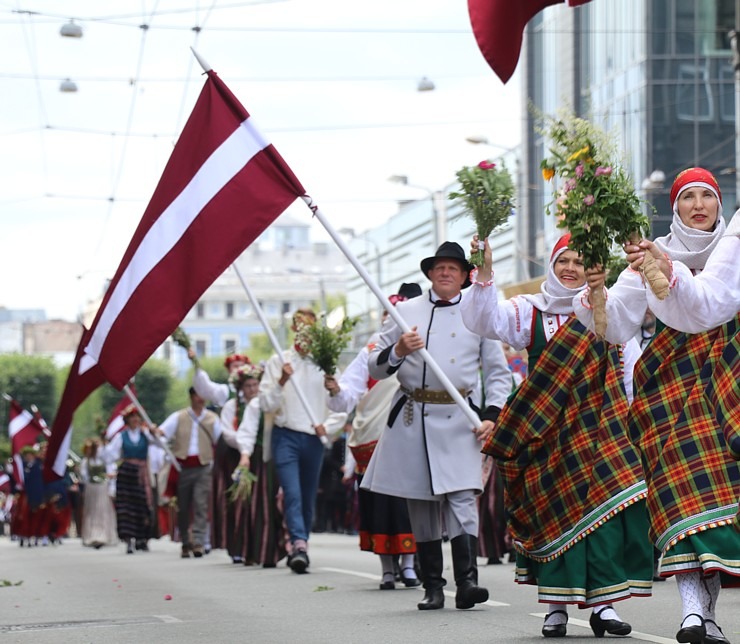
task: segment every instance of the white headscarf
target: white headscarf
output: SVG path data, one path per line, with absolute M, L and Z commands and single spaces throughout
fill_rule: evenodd
M 573 313 L 573 298 L 587 287 L 585 283 L 577 288 L 569 288 L 562 284 L 555 274 L 554 265 L 558 257 L 567 250 L 570 239 L 570 233 L 560 238 L 553 249 L 546 279 L 541 286 L 540 293 L 532 295 L 526 294 L 521 296 L 539 310 L 546 313 L 568 315 Z
M 711 254 L 725 232 L 726 225 L 722 215 L 723 211 L 721 200 L 717 190 L 710 184 L 700 181 L 694 181 L 682 186 L 673 203 L 673 218 L 669 234 L 654 240 L 655 245 L 672 260 L 681 262 L 691 270 L 702 270 Z M 702 187 L 708 189 L 717 197 L 718 203 L 717 221 L 713 230 L 709 231 L 696 230 L 685 225 L 678 214 L 678 199 L 683 191 L 692 187 Z

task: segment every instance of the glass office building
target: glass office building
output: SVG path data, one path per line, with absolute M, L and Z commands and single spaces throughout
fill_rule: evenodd
M 656 209 L 645 208 L 651 217 L 654 236 L 667 234 L 671 219 L 668 191 L 677 173 L 686 167 L 701 166 L 713 171 L 721 186 L 726 217 L 736 209 L 735 142 L 735 83 L 729 32 L 735 25 L 735 0 L 612 0 L 592 2 L 573 10 L 558 5 L 539 14 L 529 23 L 523 56 L 525 88 L 531 107 L 525 128 L 524 191 L 527 225 L 518 232 L 520 246 L 529 250 L 529 256 L 542 257 L 559 233 L 544 214 L 545 205 L 552 199 L 552 189 L 540 176 L 539 165 L 547 150 L 547 142 L 537 130 L 536 113 L 554 114 L 565 105 L 615 135 L 639 194 Z M 536 274 L 537 264 L 531 265 L 532 274 Z

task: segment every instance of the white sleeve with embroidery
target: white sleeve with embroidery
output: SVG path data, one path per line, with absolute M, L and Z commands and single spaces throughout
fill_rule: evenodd
M 724 236 L 712 253 L 703 271 L 695 277 L 685 265 L 679 262 L 673 262 L 674 282 L 668 296 L 662 301 L 657 299 L 650 291 L 647 295 L 649 306 L 660 320 L 670 327 L 683 332 L 696 333 L 712 329 L 732 319 L 740 310 L 740 239 L 736 236 Z

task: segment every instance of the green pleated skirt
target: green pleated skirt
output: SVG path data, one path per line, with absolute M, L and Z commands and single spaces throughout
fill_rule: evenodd
M 722 575 L 722 586 L 740 586 L 740 534 L 733 525 L 724 525 L 701 531 L 687 536 L 668 549 L 663 555 L 660 568 L 660 574 L 665 577 L 688 572 L 700 572 L 705 575 L 709 575 L 719 571 Z
M 607 604 L 635 596 L 646 597 L 651 595 L 654 563 L 653 547 L 648 538 L 648 523 L 645 501 L 642 500 L 627 507 L 591 533 L 587 534 L 555 559 L 545 562 L 534 561 L 523 554 L 517 552 L 516 571 L 516 583 L 538 585 L 538 602 L 545 603 L 576 604 L 581 608 Z

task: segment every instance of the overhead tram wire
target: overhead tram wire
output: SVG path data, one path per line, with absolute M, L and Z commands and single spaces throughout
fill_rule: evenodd
M 106 214 L 103 223 L 100 236 L 94 250 L 92 257 L 96 258 L 99 253 L 106 235 L 116 200 L 117 192 L 123 173 L 131 130 L 133 121 L 138 93 L 138 84 L 140 80 L 148 31 L 152 16 L 156 15 L 155 11 L 159 0 L 157 0 L 154 8 L 147 21 L 147 15 L 143 13 L 143 20 L 140 26 L 141 34 L 138 57 L 135 75 L 131 84 L 132 90 L 131 100 L 121 152 L 117 168 L 112 179 L 111 191 Z
M 22 32 L 32 70 L 36 94 L 41 125 L 39 129 L 39 140 L 41 152 L 41 162 L 42 178 L 45 186 L 48 182 L 48 154 L 46 146 L 45 130 L 48 126 L 48 121 L 47 112 L 43 96 L 38 68 L 38 61 L 36 47 L 36 36 L 34 26 L 34 19 L 32 15 L 27 14 L 22 25 Z
M 193 65 L 195 61 L 191 54 L 188 58 L 186 73 L 184 81 L 180 105 L 175 122 L 175 134 L 173 140 L 173 147 L 182 128 L 182 123 L 185 110 L 186 102 L 192 76 Z M 196 1 L 196 25 L 191 28 L 194 33 L 192 46 L 193 50 L 197 50 L 200 35 L 216 4 L 217 0 L 213 0 L 201 23 L 198 23 L 198 8 L 199 2 Z

